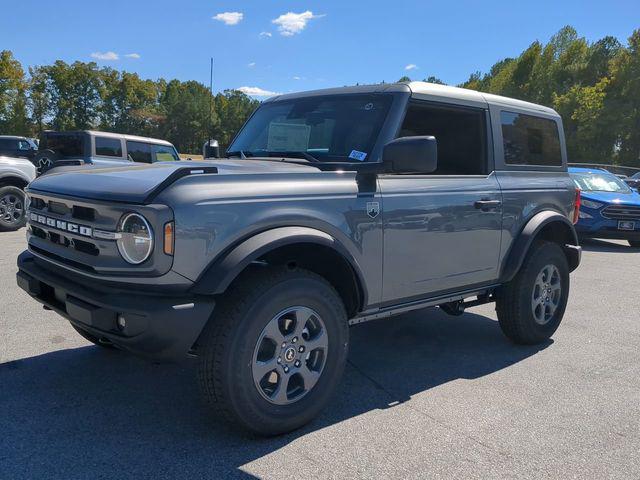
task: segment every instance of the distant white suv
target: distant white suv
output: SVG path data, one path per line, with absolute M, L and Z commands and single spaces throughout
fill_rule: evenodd
M 26 197 L 23 190 L 36 176 L 36 169 L 32 162 L 25 158 L 15 158 L 4 156 L 0 156 L 0 231 L 11 231 L 16 230 L 24 226 L 26 221 L 25 213 L 26 209 Z

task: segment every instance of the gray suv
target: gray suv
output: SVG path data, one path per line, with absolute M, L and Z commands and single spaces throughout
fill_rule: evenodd
M 30 198 L 28 248 L 18 259 L 17 283 L 36 300 L 68 319 L 81 336 L 102 347 L 122 349 L 157 360 L 197 359 L 202 390 L 214 409 L 254 432 L 269 435 L 293 430 L 314 418 L 327 404 L 340 379 L 347 357 L 350 325 L 435 306 L 457 316 L 468 307 L 495 301 L 500 327 L 515 344 L 533 344 L 547 341 L 559 326 L 567 304 L 570 272 L 578 266 L 581 252 L 573 224 L 578 219 L 579 193 L 568 175 L 561 118 L 551 109 L 524 102 L 425 82 L 343 88 L 279 96 L 262 103 L 237 135 L 223 159 L 185 164 L 174 163 L 99 170 L 79 170 L 40 177 L 27 188 Z

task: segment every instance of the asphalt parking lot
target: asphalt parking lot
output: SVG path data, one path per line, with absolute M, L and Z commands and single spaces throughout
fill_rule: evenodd
M 639 293 L 640 251 L 631 249 L 623 242 L 593 242 L 586 244 L 582 267 L 572 276 L 571 300 L 563 323 L 551 343 L 537 347 L 514 347 L 501 335 L 492 305 L 476 308 L 461 317 L 449 317 L 437 310 L 420 311 L 400 318 L 360 325 L 351 330 L 352 344 L 348 368 L 335 400 L 319 419 L 301 431 L 271 439 L 253 438 L 218 423 L 199 399 L 191 366 L 155 365 L 120 352 L 106 351 L 85 342 L 62 318 L 43 310 L 15 285 L 15 258 L 24 245 L 24 231 L 0 234 L 0 478 L 213 478 L 480 478 L 640 478 L 640 297 Z

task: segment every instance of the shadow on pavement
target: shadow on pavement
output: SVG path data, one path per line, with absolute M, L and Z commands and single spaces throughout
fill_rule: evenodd
M 498 371 L 535 354 L 547 346 L 529 347 L 513 346 L 504 338 L 497 323 L 489 318 L 469 313 L 459 317 L 449 317 L 435 308 L 393 319 L 361 325 L 351 329 L 351 351 L 348 366 L 340 389 L 329 408 L 312 424 L 294 433 L 271 439 L 254 438 L 216 421 L 199 399 L 192 366 L 155 365 L 120 352 L 107 351 L 94 346 L 63 350 L 0 365 L 0 478 L 90 478 L 115 476 L 161 478 L 216 478 L 249 477 L 239 467 L 276 451 L 297 438 L 371 410 L 391 408 L 396 403 L 455 379 L 473 379 Z
M 579 242 L 584 251 L 592 252 L 621 253 L 640 252 L 640 249 L 631 247 L 629 245 L 625 240 L 624 243 L 616 243 L 611 241 L 596 239 L 584 239 Z

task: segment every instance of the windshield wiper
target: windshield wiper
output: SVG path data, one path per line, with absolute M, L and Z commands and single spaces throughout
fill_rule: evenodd
M 317 158 L 306 152 L 302 151 L 267 151 L 266 154 L 270 157 L 286 157 L 301 158 L 313 163 L 321 162 Z
M 250 152 L 244 152 L 243 150 L 239 150 L 237 151 L 227 152 L 226 155 L 227 158 L 235 157 L 239 157 L 241 159 L 245 159 L 254 155 Z

